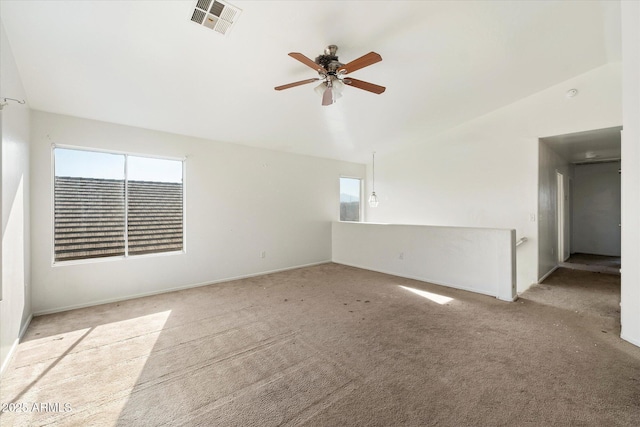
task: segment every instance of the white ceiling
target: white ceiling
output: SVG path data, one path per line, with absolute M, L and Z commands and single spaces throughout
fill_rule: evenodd
M 621 158 L 621 133 L 622 127 L 608 128 L 542 138 L 540 139 L 570 163 L 577 163 L 577 164 L 618 160 Z
M 228 35 L 223 36 L 189 21 L 196 1 L 1 1 L 0 15 L 16 60 L 31 108 L 221 141 L 357 162 L 369 162 L 372 149 L 383 153 L 421 140 L 611 61 L 620 61 L 619 2 L 615 1 L 443 1 L 231 1 L 243 12 Z M 372 50 L 380 54 L 384 61 L 352 73 L 356 78 L 388 87 L 380 96 L 348 86 L 336 104 L 323 108 L 312 84 L 277 92 L 273 86 L 315 77 L 314 71 L 286 55 L 298 51 L 313 59 L 329 44 L 338 44 L 340 61 L 346 63 Z

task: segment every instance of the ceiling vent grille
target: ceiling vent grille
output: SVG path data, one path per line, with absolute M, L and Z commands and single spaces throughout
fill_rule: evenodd
M 217 0 L 197 0 L 195 8 L 191 17 L 191 21 L 203 26 L 223 35 L 227 34 L 237 19 L 241 11 L 237 8 L 225 2 Z

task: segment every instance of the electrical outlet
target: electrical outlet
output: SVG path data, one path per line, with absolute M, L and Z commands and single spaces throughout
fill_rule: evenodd
M 531 222 L 535 222 L 536 220 L 536 214 L 534 213 L 530 213 L 529 218 Z
M 266 251 L 261 251 L 260 254 L 260 258 L 266 258 Z
M 404 252 L 400 252 L 399 257 L 400 260 L 403 260 L 404 258 Z

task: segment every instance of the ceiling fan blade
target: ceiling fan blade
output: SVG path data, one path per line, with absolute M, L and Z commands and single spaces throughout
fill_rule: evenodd
M 360 57 L 338 68 L 336 72 L 349 73 L 373 64 L 381 61 L 382 57 L 377 53 L 371 52 Z
M 331 86 L 327 86 L 323 94 L 322 103 L 323 106 L 327 106 L 333 104 L 333 95 Z
M 291 83 L 275 87 L 274 89 L 277 90 L 282 90 L 302 85 L 314 82 L 320 80 L 319 78 L 310 78 L 312 79 L 308 79 Z
M 304 64 L 318 72 L 325 74 L 327 74 L 327 70 L 323 67 L 304 55 L 300 53 L 296 52 L 292 52 L 288 54 L 288 55 Z
M 383 93 L 386 89 L 385 87 L 381 86 L 375 84 L 352 78 L 344 78 L 343 83 L 350 86 L 354 87 L 374 93 L 379 94 Z

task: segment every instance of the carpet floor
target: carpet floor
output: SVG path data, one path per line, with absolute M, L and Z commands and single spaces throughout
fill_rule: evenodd
M 607 256 L 579 253 L 574 253 L 564 262 L 560 264 L 563 267 L 571 269 L 575 269 L 603 273 L 620 275 L 621 263 L 621 257 L 617 256 Z
M 597 255 L 581 253 L 573 253 L 570 257 L 566 262 L 571 263 L 587 265 L 604 266 L 619 269 L 621 268 L 621 257 L 617 256 L 609 256 Z
M 512 304 L 495 298 L 330 263 L 316 266 L 34 318 L 1 382 L 1 426 L 410 426 L 640 426 L 640 349 L 619 338 L 620 277 L 589 272 L 559 269 L 542 284 L 533 287 Z

